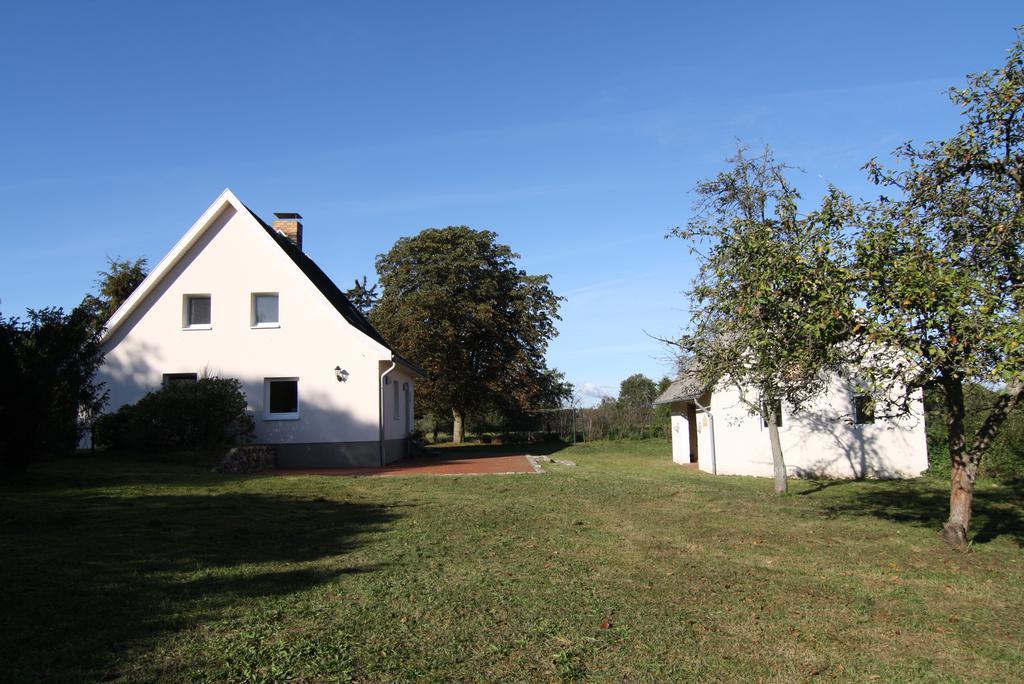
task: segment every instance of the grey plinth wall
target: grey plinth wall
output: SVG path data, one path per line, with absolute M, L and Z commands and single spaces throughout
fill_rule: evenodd
M 278 469 L 304 468 L 376 467 L 380 465 L 379 442 L 375 441 L 361 442 L 310 443 L 288 444 L 276 444 L 277 456 L 277 465 Z M 385 440 L 386 463 L 393 463 L 406 455 L 407 444 L 405 439 Z

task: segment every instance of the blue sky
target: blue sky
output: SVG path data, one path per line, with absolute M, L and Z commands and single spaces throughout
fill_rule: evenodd
M 772 145 L 780 158 L 805 170 L 795 180 L 811 202 L 830 181 L 857 195 L 872 193 L 859 167 L 872 156 L 884 156 L 902 140 L 942 137 L 958 124 L 943 90 L 970 72 L 998 66 L 1024 18 L 1019 2 L 890 2 L 818 3 L 475 2 L 8 3 L 0 13 L 0 201 L 4 247 L 0 253 L 0 313 L 20 316 L 26 307 L 74 306 L 89 289 L 108 256 L 160 258 L 225 186 L 265 218 L 275 211 L 300 211 L 305 217 L 305 249 L 340 285 L 373 271 L 374 256 L 425 227 L 463 224 L 493 230 L 519 253 L 527 271 L 550 273 L 555 291 L 567 298 L 549 357 L 593 401 L 635 371 L 658 377 L 671 371 L 666 350 L 646 334 L 672 336 L 687 323 L 684 293 L 696 267 L 683 242 L 663 239 L 667 230 L 688 220 L 694 183 L 718 171 L 738 139 Z

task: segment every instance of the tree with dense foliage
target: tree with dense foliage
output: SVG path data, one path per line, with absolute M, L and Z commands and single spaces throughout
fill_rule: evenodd
M 668 437 L 671 433 L 671 406 L 668 404 L 659 404 L 654 410 L 652 436 L 659 437 Z M 668 377 L 662 377 L 657 386 L 656 398 L 665 392 L 673 381 Z
M 782 404 L 796 412 L 825 390 L 823 373 L 840 365 L 842 357 L 838 344 L 850 330 L 853 310 L 842 228 L 854 209 L 852 202 L 836 190 L 831 190 L 818 210 L 804 217 L 797 212 L 798 193 L 787 178 L 788 167 L 776 161 L 770 148 L 753 157 L 741 144 L 724 172 L 697 185 L 695 213 L 685 228 L 676 228 L 669 234 L 691 241 L 691 250 L 699 255 L 699 271 L 689 295 L 693 312 L 690 329 L 677 343 L 681 355 L 692 357 L 700 374 L 709 384 L 728 381 L 735 384 L 751 412 L 760 415 L 768 430 L 774 466 L 776 492 L 785 493 L 788 487 L 778 428 Z
M 985 453 L 978 470 L 979 477 L 998 480 L 1009 483 L 1024 481 L 1024 403 L 1019 403 L 1009 415 Z M 952 474 L 949 446 L 945 401 L 941 387 L 934 384 L 924 387 L 924 398 L 928 447 L 929 469 L 933 474 L 948 477 Z M 964 387 L 964 434 L 973 434 L 980 428 L 992 407 L 998 402 L 1000 392 L 977 382 L 965 382 Z
M 874 379 L 886 387 L 938 387 L 942 392 L 951 471 L 950 512 L 941 536 L 954 548 L 967 548 L 974 488 L 981 460 L 1024 391 L 1024 320 L 1021 307 L 1024 302 L 1024 44 L 1020 31 L 1003 67 L 969 76 L 966 87 L 950 89 L 950 97 L 965 118 L 958 132 L 948 139 L 917 146 L 907 142 L 895 152 L 897 168 L 890 169 L 873 160 L 867 167 L 872 179 L 893 194 L 876 200 L 865 215 L 856 254 L 867 334 L 875 342 L 900 351 L 903 362 L 873 364 Z M 968 442 L 965 426 L 964 383 L 981 382 L 1000 389 Z
M 621 382 L 618 400 L 620 410 L 630 431 L 638 433 L 641 438 L 653 419 L 654 411 L 653 403 L 657 396 L 657 387 L 653 381 L 639 372 L 630 376 Z
M 378 284 L 369 286 L 367 277 L 364 275 L 361 280 L 355 279 L 353 287 L 345 291 L 346 298 L 365 316 L 369 316 L 374 307 L 379 299 Z
M 97 294 L 87 294 L 81 305 L 94 317 L 95 328 L 100 329 L 121 305 L 137 288 L 147 276 L 147 258 L 141 257 L 133 261 L 108 258 L 108 270 L 98 272 L 96 283 L 98 290 Z
M 376 266 L 383 292 L 370 319 L 399 352 L 418 362 L 429 374 L 417 388 L 418 404 L 428 411 L 450 412 L 453 418 L 453 442 L 462 442 L 466 412 L 479 412 L 495 407 L 528 409 L 550 380 L 544 358 L 549 342 L 557 333 L 555 326 L 561 299 L 549 288 L 549 275 L 529 275 L 514 263 L 519 255 L 496 241 L 496 233 L 459 226 L 423 230 L 418 235 L 400 239 L 389 252 L 378 256 Z
M 102 359 L 98 333 L 91 310 L 79 306 L 67 315 L 59 307 L 28 311 L 27 321 L 0 317 L 0 384 L 6 391 L 0 393 L 0 471 L 22 471 L 35 457 L 69 454 L 76 448 L 82 431 L 91 418 L 99 412 L 106 400 L 106 391 L 93 379 Z

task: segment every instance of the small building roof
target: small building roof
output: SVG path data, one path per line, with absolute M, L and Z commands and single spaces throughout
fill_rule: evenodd
M 681 401 L 693 400 L 706 392 L 709 388 L 710 383 L 706 382 L 701 376 L 696 366 L 691 363 L 681 371 L 679 378 L 672 382 L 661 395 L 654 400 L 654 405 L 668 404 Z

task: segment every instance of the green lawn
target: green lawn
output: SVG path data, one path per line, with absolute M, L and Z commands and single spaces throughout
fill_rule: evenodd
M 968 555 L 948 552 L 936 538 L 947 496 L 944 482 L 794 483 L 792 496 L 775 498 L 768 480 L 706 476 L 671 465 L 667 442 L 587 444 L 559 451 L 579 467 L 551 466 L 547 475 L 379 478 L 219 476 L 198 465 L 89 456 L 36 466 L 25 483 L 0 487 L 0 680 L 246 680 L 681 680 L 1020 681 L 1024 667 L 1024 514 L 1019 490 L 987 484 L 979 492 L 976 542 Z

